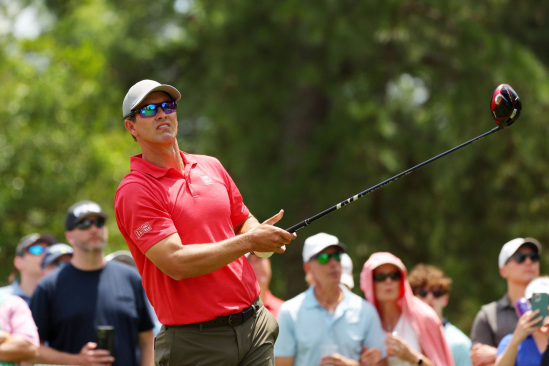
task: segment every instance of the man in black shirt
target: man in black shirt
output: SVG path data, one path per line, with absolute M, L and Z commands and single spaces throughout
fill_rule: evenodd
M 106 215 L 96 203 L 89 201 L 82 201 L 75 204 L 69 209 L 66 220 L 66 239 L 75 249 L 70 263 L 45 276 L 39 283 L 31 301 L 31 309 L 38 328 L 41 344 L 39 356 L 34 362 L 38 363 L 87 365 L 97 363 L 111 363 L 116 366 L 129 365 L 144 365 L 148 366 L 153 364 L 153 325 L 139 274 L 135 269 L 114 261 L 106 262 L 103 251 L 107 240 Z M 110 355 L 108 351 L 97 349 L 96 327 L 106 325 L 114 327 L 114 354 Z

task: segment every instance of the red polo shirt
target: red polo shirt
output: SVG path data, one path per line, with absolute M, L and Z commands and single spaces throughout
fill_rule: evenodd
M 211 320 L 217 317 L 239 312 L 250 305 L 259 295 L 260 290 L 252 268 L 244 256 L 222 268 L 205 275 L 177 281 L 165 274 L 144 255 L 150 247 L 174 233 L 178 233 L 183 244 L 201 244 L 218 242 L 235 236 L 234 227 L 247 218 L 249 212 L 236 185 L 218 160 L 212 157 L 181 152 L 185 165 L 184 176 L 172 168 L 164 169 L 143 160 L 141 155 L 132 156 L 130 166 L 130 173 L 125 176 L 117 190 L 115 198 L 115 214 L 118 225 L 136 262 L 137 267 L 143 279 L 143 285 L 161 323 L 166 325 L 187 324 Z

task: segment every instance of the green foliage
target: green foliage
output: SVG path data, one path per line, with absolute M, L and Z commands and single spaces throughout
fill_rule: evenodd
M 0 73 L 2 80 L 0 113 L 5 117 L 0 127 L 0 234 L 2 263 L 10 263 L 17 240 L 30 231 L 50 231 L 63 238 L 63 217 L 69 205 L 79 199 L 95 199 L 113 216 L 112 202 L 117 185 L 129 168 L 129 156 L 140 152 L 121 124 L 121 102 L 129 86 L 146 77 L 176 86 L 184 94 L 178 111 L 180 147 L 186 151 L 214 155 L 222 161 L 239 186 L 251 211 L 261 220 L 284 208 L 286 212 L 282 225 L 288 227 L 352 195 L 494 127 L 487 103 L 495 86 L 506 81 L 520 94 L 525 109 L 515 127 L 487 138 L 410 175 L 299 232 L 299 238 L 284 255 L 274 257 L 273 292 L 286 299 L 305 289 L 300 250 L 304 239 L 321 230 L 337 235 L 348 246 L 355 263 L 355 279 L 368 256 L 374 251 L 389 251 L 401 257 L 410 270 L 419 261 L 441 266 L 455 281 L 448 316 L 466 331 L 480 305 L 501 296 L 506 287 L 497 270 L 497 256 L 503 243 L 517 236 L 532 236 L 547 244 L 549 236 L 545 230 L 549 207 L 545 116 L 549 105 L 548 53 L 544 43 L 548 28 L 546 18 L 531 15 L 533 1 L 517 4 L 504 0 L 481 2 L 397 1 L 373 2 L 339 1 L 307 2 L 292 0 L 273 2 L 189 0 L 147 2 L 140 0 L 46 1 L 43 15 L 55 20 L 35 39 L 17 39 L 8 34 L 1 37 Z M 114 220 L 110 220 L 112 250 L 125 247 Z

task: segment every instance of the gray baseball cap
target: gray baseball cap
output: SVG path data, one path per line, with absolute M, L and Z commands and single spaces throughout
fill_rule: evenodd
M 172 97 L 174 101 L 178 101 L 181 99 L 181 95 L 179 91 L 174 87 L 170 85 L 165 84 L 161 84 L 153 80 L 149 80 L 145 79 L 135 84 L 130 88 L 125 97 L 123 101 L 123 117 L 128 116 L 134 108 L 140 104 L 150 93 L 157 91 L 162 91 L 168 93 Z
M 25 236 L 21 239 L 16 248 L 16 255 L 22 257 L 26 249 L 33 245 L 37 243 L 41 243 L 46 244 L 50 246 L 57 243 L 57 239 L 52 234 L 46 233 L 40 234 L 34 233 Z

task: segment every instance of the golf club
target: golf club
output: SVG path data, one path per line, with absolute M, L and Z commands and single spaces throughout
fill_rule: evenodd
M 497 87 L 492 95 L 490 107 L 493 116 L 498 126 L 489 131 L 466 142 L 402 172 L 329 208 L 291 227 L 287 229 L 288 232 L 293 233 L 309 225 L 313 222 L 329 214 L 390 183 L 438 159 L 464 147 L 489 135 L 504 129 L 512 125 L 519 117 L 521 112 L 522 106 L 521 102 L 517 94 L 509 84 L 502 84 Z M 261 257 L 270 257 L 273 253 L 255 253 Z

